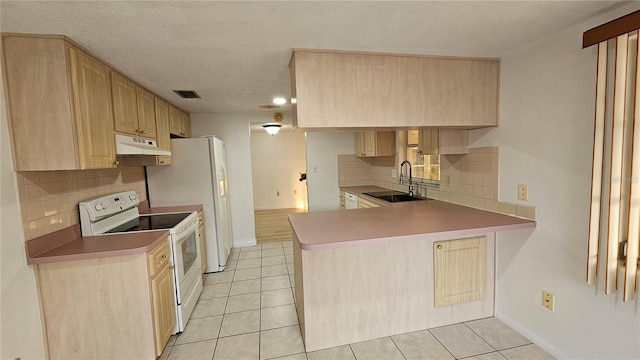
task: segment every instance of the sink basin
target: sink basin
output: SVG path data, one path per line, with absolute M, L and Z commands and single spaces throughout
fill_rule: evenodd
M 410 194 L 394 191 L 385 191 L 383 192 L 375 192 L 363 193 L 363 194 L 382 200 L 394 203 L 397 202 L 416 201 L 423 200 L 427 199 L 419 197 L 408 195 Z

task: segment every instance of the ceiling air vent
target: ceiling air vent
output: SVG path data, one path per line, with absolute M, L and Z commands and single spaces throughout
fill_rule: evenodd
M 197 98 L 202 98 L 193 90 L 173 90 L 174 92 L 182 98 L 186 98 L 190 99 Z
M 278 105 L 266 104 L 264 105 L 259 105 L 258 107 L 262 109 L 278 109 L 282 107 Z

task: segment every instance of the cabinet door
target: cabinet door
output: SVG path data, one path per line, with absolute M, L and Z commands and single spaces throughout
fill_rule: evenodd
M 366 157 L 364 141 L 364 132 L 355 132 L 355 155 L 358 157 Z
M 452 154 L 465 154 L 469 153 L 468 142 L 468 131 L 463 129 L 459 130 L 442 129 L 438 130 L 439 136 L 438 140 L 439 144 L 439 154 L 443 155 Z
M 171 150 L 169 115 L 169 106 L 167 102 L 155 96 L 155 98 L 156 133 L 156 140 L 159 148 L 165 150 Z M 158 156 L 157 164 L 162 165 L 170 165 L 172 161 L 170 156 Z
M 136 86 L 136 93 L 138 120 L 138 127 L 140 136 L 156 139 L 156 124 L 154 95 L 153 94 L 138 86 Z
M 474 59 L 432 58 L 426 57 L 422 59 L 421 81 L 426 85 L 420 102 L 424 107 L 424 126 L 466 126 L 470 127 L 497 126 L 498 110 L 498 84 L 499 62 L 494 60 Z
M 181 131 L 181 135 L 185 137 L 191 137 L 191 122 L 189 113 L 181 112 L 180 113 Z
M 180 136 L 182 131 L 181 117 L 180 115 L 181 111 L 175 107 L 173 105 L 169 104 L 169 113 L 170 133 L 172 134 Z
M 364 143 L 364 150 L 365 156 L 370 157 L 376 156 L 376 132 L 374 131 L 365 131 L 364 133 L 363 131 Z
M 111 87 L 108 67 L 87 54 L 75 48 L 69 48 L 69 56 L 71 68 L 71 76 L 78 147 L 80 162 L 80 169 L 105 168 L 114 167 L 116 162 L 111 94 Z
M 419 152 L 423 155 L 439 155 L 439 131 L 436 129 L 430 129 L 428 130 L 421 130 L 419 136 Z
M 355 56 L 357 88 L 357 96 L 356 100 L 357 110 L 357 127 L 382 127 L 399 122 L 408 123 L 415 123 L 423 120 L 418 117 L 417 109 L 421 109 L 420 103 L 412 102 L 417 95 L 414 84 L 419 84 L 415 76 L 408 67 L 408 63 L 415 60 L 405 56 L 360 54 Z
M 139 135 L 138 118 L 138 108 L 136 98 L 136 84 L 119 73 L 111 71 L 113 103 L 113 111 L 114 126 L 116 131 L 138 136 Z
M 160 356 L 175 326 L 175 304 L 173 287 L 172 270 L 167 262 L 165 267 L 161 270 L 152 278 L 151 283 L 154 323 L 155 345 L 156 356 Z
M 433 251 L 434 255 L 434 303 L 435 307 L 457 304 L 486 298 L 487 276 L 487 242 L 486 237 L 479 237 L 435 242 Z
M 355 56 L 351 54 L 308 52 L 294 52 L 295 72 L 295 93 L 297 98 L 296 111 L 297 124 L 301 128 L 346 127 L 353 126 L 357 118 L 356 103 L 356 89 Z

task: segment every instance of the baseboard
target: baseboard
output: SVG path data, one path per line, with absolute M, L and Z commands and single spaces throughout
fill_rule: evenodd
M 233 248 L 248 247 L 257 245 L 257 241 L 255 238 L 252 240 L 238 241 L 234 241 L 234 243 L 232 245 Z
M 289 207 L 285 206 L 274 206 L 260 207 L 256 207 L 253 209 L 257 211 L 264 210 L 279 210 L 292 209 L 296 209 L 297 207 L 298 206 L 294 205 Z
M 498 311 L 495 312 L 495 317 L 502 321 L 541 348 L 553 356 L 557 359 L 567 359 L 572 358 L 565 353 L 545 340 L 513 320 L 504 314 Z

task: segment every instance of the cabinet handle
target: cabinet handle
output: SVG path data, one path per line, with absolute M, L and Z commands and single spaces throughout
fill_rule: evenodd
M 160 161 L 160 164 L 164 164 L 166 162 L 164 161 Z
M 173 269 L 176 267 L 172 265 L 168 267 L 170 268 L 169 269 L 173 270 Z
M 141 134 L 146 134 L 146 130 L 140 130 Z
M 113 163 L 114 166 L 117 166 L 121 163 L 119 162 L 121 161 L 117 160 L 114 162 Z
M 437 249 L 442 249 L 442 245 L 437 245 Z
M 163 259 L 167 259 L 167 256 L 168 255 L 164 254 L 160 257 Z

